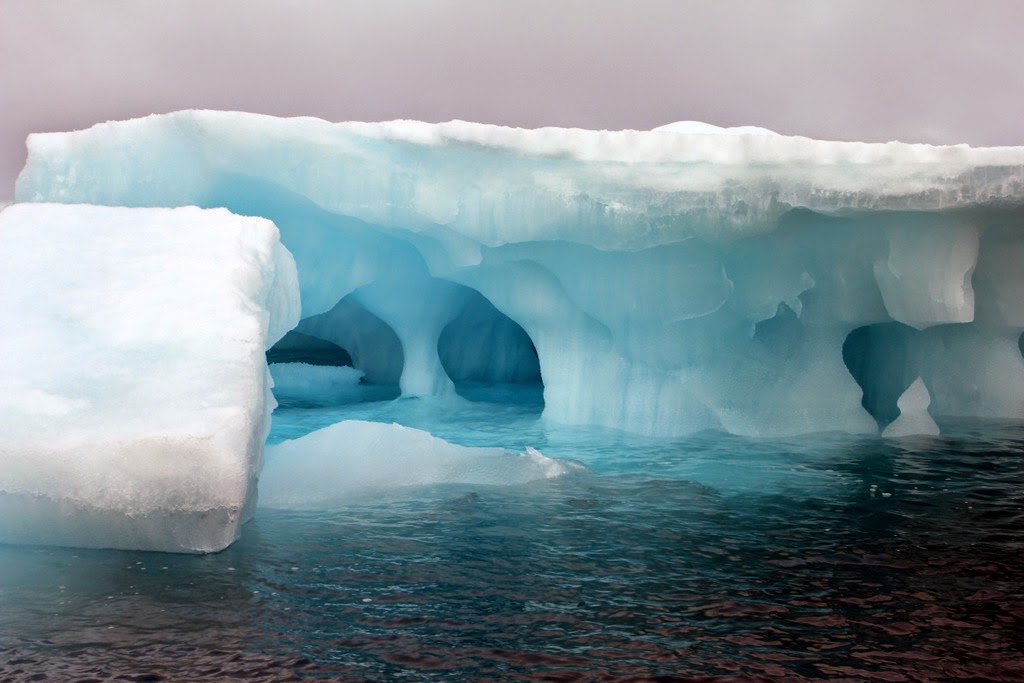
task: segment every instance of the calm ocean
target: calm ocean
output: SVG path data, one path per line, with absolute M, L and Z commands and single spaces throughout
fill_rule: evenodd
M 237 543 L 219 555 L 191 556 L 136 552 L 0 546 L 0 681 L 383 680 L 563 681 L 832 679 L 853 681 L 1024 680 L 1024 424 L 942 421 L 942 438 L 895 441 L 832 434 L 763 441 L 711 433 L 665 442 L 600 430 L 557 427 L 541 422 L 539 394 L 512 390 L 468 395 L 489 400 L 455 412 L 412 400 L 329 408 L 282 406 L 276 414 L 271 443 L 347 418 L 402 422 L 462 445 L 533 446 L 549 456 L 585 465 L 563 477 L 510 487 L 453 484 L 360 491 L 322 510 L 260 510 Z

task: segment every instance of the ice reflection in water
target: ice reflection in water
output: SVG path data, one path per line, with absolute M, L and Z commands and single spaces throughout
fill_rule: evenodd
M 557 429 L 536 420 L 537 403 L 470 408 L 442 420 L 426 402 L 358 406 L 346 417 L 399 419 L 463 445 L 535 446 L 548 455 L 586 462 L 589 472 L 513 488 L 448 486 L 379 492 L 315 513 L 261 510 L 239 543 L 219 555 L 204 556 L 0 547 L 0 680 L 104 679 L 124 674 L 134 680 L 340 678 L 344 679 L 617 680 L 627 677 L 758 676 L 772 680 L 831 677 L 853 680 L 1022 679 L 1024 667 L 1024 428 L 990 422 L 943 425 L 953 436 L 897 443 L 837 436 L 766 442 L 711 434 L 665 443 L 595 430 Z M 297 409 L 280 417 L 276 438 L 307 431 L 330 414 Z

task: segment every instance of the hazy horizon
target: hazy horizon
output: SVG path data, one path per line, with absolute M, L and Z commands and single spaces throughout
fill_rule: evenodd
M 80 129 L 102 121 L 191 108 L 234 109 L 282 116 L 311 115 L 329 120 L 460 119 L 531 128 L 549 125 L 603 129 L 647 129 L 676 120 L 699 120 L 723 126 L 759 125 L 784 133 L 831 139 L 985 145 L 1024 144 L 1023 42 L 1019 38 L 1024 6 L 1011 0 L 909 0 L 896 4 L 872 0 L 717 1 L 663 0 L 464 1 L 460 0 L 308 0 L 304 2 L 221 0 L 62 2 L 58 0 L 4 0 L 0 18 L 0 202 L 13 196 L 15 178 L 25 159 L 24 139 L 28 133 Z

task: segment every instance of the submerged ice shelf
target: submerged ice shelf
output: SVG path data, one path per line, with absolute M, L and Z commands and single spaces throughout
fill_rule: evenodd
M 265 396 L 263 346 L 294 328 L 270 356 L 282 399 L 312 405 L 381 396 L 388 385 L 404 397 L 455 397 L 456 385 L 511 383 L 543 385 L 544 418 L 551 424 L 594 425 L 663 439 L 710 429 L 763 438 L 829 431 L 889 435 L 935 432 L 931 416 L 1024 418 L 1024 147 L 973 149 L 969 147 L 826 142 L 773 134 L 760 128 L 720 129 L 687 121 L 651 131 L 520 130 L 454 121 L 435 125 L 408 121 L 336 124 L 314 119 L 276 119 L 247 113 L 189 111 L 94 126 L 78 133 L 30 135 L 28 163 L 17 181 L 18 204 L 2 214 L 33 218 L 46 225 L 51 208 L 33 209 L 28 203 L 110 205 L 118 221 L 143 225 L 172 214 L 155 207 L 219 208 L 225 224 L 278 226 L 282 245 L 294 256 L 302 316 L 272 313 L 297 294 L 243 249 L 226 257 L 177 223 L 165 225 L 154 238 L 147 231 L 117 233 L 125 249 L 172 244 L 163 250 L 170 269 L 175 261 L 216 262 L 239 278 L 239 287 L 264 287 L 266 300 L 234 300 L 241 318 L 279 321 L 265 338 L 246 337 L 234 361 L 217 367 L 247 389 L 233 400 L 255 416 L 274 400 Z M 210 367 L 202 344 L 174 348 L 175 335 L 188 339 L 190 308 L 204 283 L 183 281 L 153 373 L 169 359 Z M 96 270 L 124 286 L 116 298 L 149 306 L 132 297 L 128 280 L 117 279 L 122 257 L 114 247 L 105 256 L 73 265 Z M 259 438 L 237 446 L 237 462 L 249 464 L 239 521 L 251 506 Z M 76 219 L 65 250 L 103 254 L 86 236 L 94 224 Z M 19 255 L 37 274 L 52 270 L 51 254 L 25 246 Z M 237 336 L 228 318 L 206 319 L 196 307 L 196 325 Z M 130 327 L 134 309 L 127 304 L 105 318 L 115 329 Z M 74 278 L 53 280 L 54 302 L 79 286 Z M 404 433 L 385 432 L 397 453 L 411 442 Z M 182 390 L 203 401 L 209 385 L 200 381 Z M 97 207 L 66 207 L 67 217 L 96 215 Z M 217 497 L 195 489 L 196 510 Z M 196 223 L 211 234 L 222 230 L 218 221 Z M 154 404 L 149 409 L 155 420 L 173 415 Z
M 522 454 L 495 447 L 468 447 L 450 443 L 425 431 L 401 425 L 355 420 L 343 420 L 298 438 L 269 446 L 260 494 L 260 506 L 276 508 L 318 508 L 350 497 L 357 492 L 377 493 L 398 488 L 439 484 L 512 485 L 559 477 L 579 467 L 572 463 L 550 459 L 528 445 Z

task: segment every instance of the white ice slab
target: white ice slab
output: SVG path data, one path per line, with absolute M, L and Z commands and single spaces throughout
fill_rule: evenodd
M 112 208 L 78 205 L 15 204 L 0 214 L 0 541 L 170 551 L 216 551 L 232 543 L 250 512 L 272 405 L 264 350 L 297 322 L 299 306 L 295 265 L 270 220 L 238 217 L 225 210 Z

